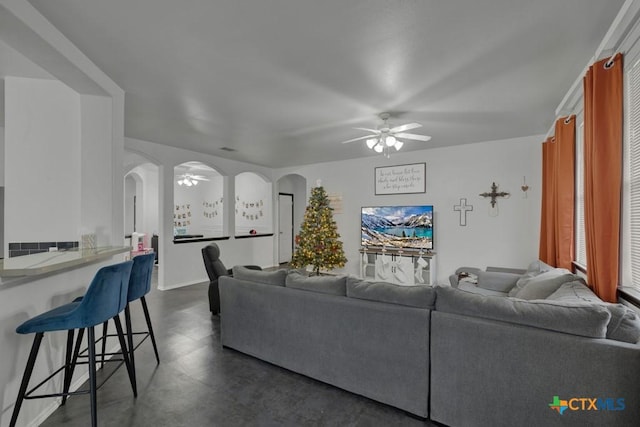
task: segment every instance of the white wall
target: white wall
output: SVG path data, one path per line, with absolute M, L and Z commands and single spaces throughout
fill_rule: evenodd
M 4 187 L 4 175 L 5 175 L 4 171 L 5 165 L 4 167 L 5 160 L 4 162 L 5 157 L 4 152 L 5 148 L 4 139 L 4 133 L 5 131 L 3 127 L 0 127 L 0 186 Z
M 0 196 L 0 258 L 4 258 L 4 250 L 5 246 L 4 242 L 4 128 L 0 126 L 0 185 L 1 189 Z M 2 81 L 0 84 L 4 85 Z M 4 104 L 3 99 L 2 102 Z
M 134 205 L 134 199 L 137 195 L 137 184 L 136 180 L 132 174 L 128 174 L 125 178 L 124 187 L 124 195 L 125 199 L 124 204 L 124 229 L 125 235 L 131 235 L 134 231 L 134 218 L 137 214 L 137 206 Z M 137 199 L 135 204 L 137 205 Z
M 13 77 L 5 77 L 5 242 L 67 241 L 78 239 L 81 220 L 81 187 L 82 183 L 80 138 L 81 132 L 80 96 L 60 81 Z
M 159 227 L 159 209 L 158 186 L 158 174 L 157 167 L 153 165 L 148 164 L 144 167 L 138 169 L 138 173 L 142 181 L 142 188 L 143 202 L 142 206 L 141 227 L 142 232 L 146 234 L 150 245 L 152 235 L 158 233 Z
M 541 147 L 542 135 L 523 138 L 417 151 L 394 153 L 389 160 L 381 156 L 281 169 L 276 172 L 277 177 L 295 173 L 305 176 L 310 187 L 320 178 L 327 193 L 343 195 L 343 213 L 334 214 L 349 262 L 342 271 L 357 275 L 360 244 L 360 210 L 362 206 L 434 204 L 435 213 L 434 241 L 437 254 L 438 281 L 443 282 L 457 267 L 466 265 L 482 267 L 491 266 L 526 267 L 530 261 L 537 259 L 540 211 Z M 374 167 L 406 164 L 426 162 L 426 193 L 418 194 L 375 196 L 374 191 Z M 499 215 L 495 217 L 489 216 L 489 200 L 479 197 L 480 193 L 488 191 L 494 180 L 499 186 L 499 191 L 511 192 L 510 199 L 498 199 Z M 459 226 L 459 213 L 452 210 L 464 197 L 474 210 L 467 214 L 467 227 Z M 520 189 L 524 175 L 530 188 L 526 199 Z
M 114 218 L 112 208 L 114 201 L 112 189 L 114 174 L 121 169 L 114 167 L 112 136 L 112 101 L 109 97 L 81 95 L 81 157 L 79 165 L 81 169 L 80 178 L 81 192 L 79 205 L 81 214 L 80 223 L 82 228 L 81 233 L 97 233 L 97 246 L 109 246 L 113 244 L 119 244 L 120 239 L 112 241 L 112 234 L 114 229 L 122 226 L 122 219 Z

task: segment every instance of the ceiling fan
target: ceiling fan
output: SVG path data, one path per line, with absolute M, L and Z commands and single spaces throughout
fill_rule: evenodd
M 209 179 L 201 175 L 195 175 L 187 173 L 177 176 L 177 181 L 178 185 L 185 185 L 189 187 L 192 186 L 197 185 L 199 181 L 209 181 Z
M 403 139 L 406 140 L 428 141 L 432 138 L 429 136 L 411 133 L 407 133 L 407 131 L 423 127 L 418 123 L 410 123 L 393 127 L 390 126 L 388 121 L 391 115 L 390 113 L 381 113 L 379 116 L 382 121 L 380 125 L 375 129 L 357 127 L 353 129 L 364 130 L 372 134 L 355 138 L 342 142 L 347 143 L 363 140 L 366 140 L 367 147 L 379 153 L 385 153 L 388 157 L 388 151 L 392 146 L 398 151 L 404 144 Z

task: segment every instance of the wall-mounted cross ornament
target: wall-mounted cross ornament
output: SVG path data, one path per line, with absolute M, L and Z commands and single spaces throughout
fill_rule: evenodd
M 491 199 L 490 204 L 491 202 L 491 207 L 494 208 L 497 202 L 496 198 L 499 197 L 507 198 L 511 195 L 510 194 L 509 192 L 498 192 L 498 187 L 495 182 L 493 182 L 491 188 L 491 192 L 487 192 L 481 193 L 479 195 L 486 198 L 486 197 L 490 197 Z
M 473 211 L 473 206 L 471 205 L 467 205 L 466 202 L 466 198 L 461 198 L 460 200 L 460 204 L 458 205 L 454 205 L 453 209 L 454 211 L 458 211 L 460 215 L 460 221 L 459 225 L 462 226 L 466 226 L 467 212 L 469 211 Z

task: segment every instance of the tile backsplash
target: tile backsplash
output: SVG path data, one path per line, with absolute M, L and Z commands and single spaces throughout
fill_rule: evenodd
M 9 258 L 14 257 L 39 253 L 44 252 L 48 252 L 49 248 L 56 247 L 58 251 L 61 251 L 73 249 L 78 249 L 79 243 L 78 241 L 65 241 L 61 242 L 15 242 L 9 243 Z

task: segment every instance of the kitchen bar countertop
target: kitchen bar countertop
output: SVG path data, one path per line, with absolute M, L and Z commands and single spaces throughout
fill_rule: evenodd
M 131 251 L 131 247 L 127 246 L 111 246 L 109 247 L 101 247 L 93 249 L 86 249 L 46 252 L 4 259 L 0 261 L 0 277 L 17 277 L 34 276 L 46 274 L 70 268 L 79 267 L 90 263 L 109 258 L 115 255 Z

